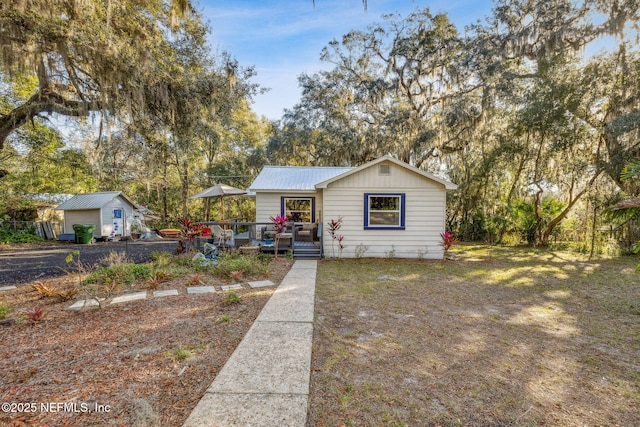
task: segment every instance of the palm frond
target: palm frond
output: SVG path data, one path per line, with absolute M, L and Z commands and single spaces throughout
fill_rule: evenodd
M 621 173 L 621 178 L 624 180 L 629 180 L 635 178 L 640 178 L 640 160 L 633 160 L 626 164 Z

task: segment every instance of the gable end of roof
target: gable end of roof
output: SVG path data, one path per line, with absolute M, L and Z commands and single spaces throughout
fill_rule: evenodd
M 454 190 L 458 188 L 456 184 L 436 176 L 430 173 L 417 168 L 388 155 L 386 155 L 339 175 L 318 183 L 315 188 L 322 189 L 327 188 L 328 185 L 334 182 L 342 179 L 348 176 L 381 163 L 385 161 L 389 161 L 400 167 L 404 168 L 428 179 L 443 185 L 446 190 Z

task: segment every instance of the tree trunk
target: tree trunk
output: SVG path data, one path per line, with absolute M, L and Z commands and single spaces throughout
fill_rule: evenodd
M 595 249 L 595 245 L 597 217 L 597 206 L 594 202 L 593 213 L 593 220 L 591 234 L 591 241 L 590 254 L 588 260 L 591 261 L 593 257 Z
M 540 244 L 544 246 L 548 245 L 549 238 L 556 226 L 560 224 L 561 222 L 567 215 L 578 200 L 586 193 L 597 178 L 602 172 L 602 169 L 594 175 L 586 185 L 585 188 L 574 197 L 570 197 L 569 203 L 559 214 L 548 223 L 541 237 Z
M 181 166 L 178 160 L 177 162 L 178 170 L 180 174 L 181 189 L 182 213 L 183 218 L 188 218 L 188 209 L 187 205 L 189 188 L 188 169 L 188 164 L 187 160 L 184 160 Z

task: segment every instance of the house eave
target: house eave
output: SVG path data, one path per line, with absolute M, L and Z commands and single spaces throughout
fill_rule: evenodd
M 315 189 L 288 189 L 290 188 L 284 189 L 251 189 L 247 190 L 253 193 L 285 193 L 283 192 L 292 193 L 306 193 L 313 194 L 319 192 Z

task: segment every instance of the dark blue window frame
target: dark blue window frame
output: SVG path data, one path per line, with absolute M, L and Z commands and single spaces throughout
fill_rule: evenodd
M 315 210 L 316 212 L 315 205 L 315 197 L 313 196 L 306 197 L 304 196 L 281 196 L 281 208 L 280 213 L 281 215 L 285 215 L 285 203 L 286 199 L 311 199 L 311 223 L 315 223 Z
M 364 193 L 364 230 L 405 230 L 405 217 L 406 197 L 406 193 Z M 400 224 L 397 226 L 382 225 L 378 226 L 369 224 L 369 201 L 371 196 L 380 197 L 400 197 Z

